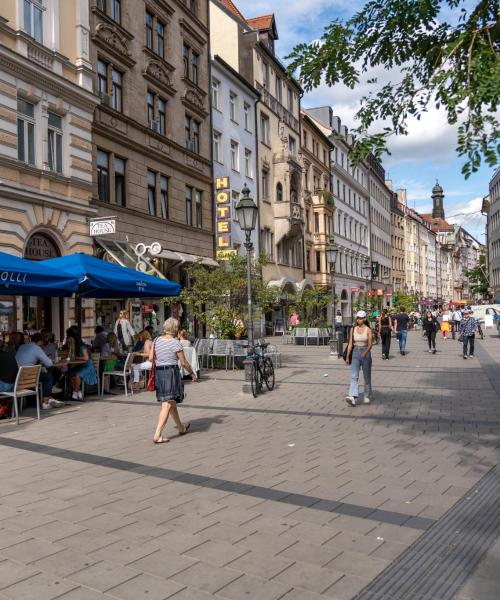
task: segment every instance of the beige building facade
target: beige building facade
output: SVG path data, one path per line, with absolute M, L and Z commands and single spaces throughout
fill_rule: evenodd
M 89 43 L 89 8 L 87 0 L 64 1 L 60 0 L 4 0 L 0 6 L 0 212 L 0 251 L 36 260 L 78 252 L 92 253 L 93 247 L 89 232 L 88 220 L 97 213 L 91 204 L 92 190 L 92 152 L 91 133 L 93 112 L 98 101 L 92 90 L 93 74 Z M 12 305 L 13 310 L 10 316 L 0 321 L 0 330 L 36 330 L 43 326 L 51 328 L 57 336 L 62 336 L 69 319 L 74 315 L 69 300 L 34 298 L 3 298 L 1 305 Z
M 393 293 L 403 292 L 406 280 L 405 273 L 405 218 L 403 210 L 400 204 L 396 193 L 392 193 L 391 198 L 391 279 Z M 391 182 L 386 182 L 389 188 Z

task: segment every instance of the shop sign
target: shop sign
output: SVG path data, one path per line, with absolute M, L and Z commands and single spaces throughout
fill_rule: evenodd
M 108 235 L 116 233 L 116 219 L 104 219 L 102 220 L 96 220 L 90 221 L 89 225 L 90 231 L 90 236 Z
M 358 292 L 359 291 L 359 287 L 352 287 L 351 290 L 352 293 Z
M 380 266 L 378 262 L 373 262 L 375 261 L 371 262 L 371 274 L 372 278 L 377 278 L 379 275 L 379 268 Z
M 54 243 L 46 236 L 42 234 L 36 233 L 28 240 L 24 256 L 28 260 L 42 260 L 59 257 L 59 253 Z
M 230 181 L 229 177 L 218 177 L 215 182 L 216 192 L 216 257 L 218 261 L 228 260 L 237 254 L 236 250 L 232 250 L 231 233 L 231 204 Z
M 141 309 L 143 313 L 152 313 L 153 311 L 153 305 L 147 304 L 149 305 L 142 305 Z
M 386 293 L 386 297 L 388 298 L 392 298 L 393 294 L 394 293 L 390 291 Z
M 382 289 L 377 289 L 376 294 L 378 296 L 383 296 L 384 294 L 384 290 Z

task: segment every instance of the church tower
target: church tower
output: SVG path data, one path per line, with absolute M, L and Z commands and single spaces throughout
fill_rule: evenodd
M 438 180 L 436 180 L 436 183 L 432 190 L 431 197 L 433 201 L 432 219 L 445 219 L 444 206 L 443 202 L 444 198 L 443 188 L 439 184 Z

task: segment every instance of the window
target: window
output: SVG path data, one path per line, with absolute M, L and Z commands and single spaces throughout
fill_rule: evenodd
M 290 135 L 288 140 L 289 144 L 289 150 L 291 154 L 295 155 L 296 151 L 296 139 L 291 136 Z
M 196 12 L 196 4 L 197 6 L 196 0 L 185 0 L 185 4 L 188 10 L 195 14 Z
M 195 194 L 195 219 L 196 227 L 202 228 L 203 224 L 203 210 L 202 195 L 202 191 L 196 189 Z
M 269 117 L 268 117 L 262 113 L 261 114 L 261 141 L 267 145 L 270 145 L 270 124 Z
M 275 81 L 275 96 L 277 100 L 281 103 L 282 101 L 282 81 L 280 77 L 276 76 Z
M 294 105 L 293 98 L 293 92 L 292 88 L 288 87 L 287 91 L 288 97 L 288 108 L 290 112 L 293 112 Z
M 262 84 L 265 89 L 269 89 L 269 64 L 263 61 L 262 64 L 262 78 L 263 82 Z
M 35 165 L 35 130 L 34 105 L 18 98 L 17 103 L 17 123 L 18 141 L 18 159 L 31 165 Z
M 190 49 L 185 43 L 183 46 L 183 74 L 184 78 L 189 79 L 189 63 Z
M 157 113 L 158 117 L 157 121 L 159 134 L 166 135 L 166 101 L 158 96 L 157 105 Z
M 146 47 L 152 50 L 153 48 L 153 16 L 150 12 L 146 11 L 145 16 L 146 41 Z
M 157 20 L 156 27 L 156 53 L 162 58 L 164 58 L 165 44 L 165 27 L 163 23 Z
M 186 186 L 185 198 L 185 202 L 186 206 L 185 205 L 186 213 L 186 223 L 191 226 L 193 225 L 192 215 L 193 188 L 189 186 Z
M 307 137 L 307 133 L 304 129 L 303 131 L 303 147 L 307 149 L 307 143 L 308 139 Z
M 198 85 L 198 72 L 199 56 L 196 52 L 192 51 L 191 54 L 191 69 L 192 67 L 191 76 L 191 80 L 194 84 Z
M 108 90 L 108 78 L 107 74 L 108 70 L 108 64 L 101 60 L 98 60 L 97 63 L 98 85 L 98 93 L 102 100 L 104 96 L 107 96 Z
M 267 169 L 263 169 L 262 172 L 262 197 L 266 199 L 270 198 L 269 197 L 269 172 Z
M 279 202 L 283 201 L 283 187 L 281 183 L 282 182 L 278 182 L 276 186 L 276 201 Z
M 148 196 L 148 211 L 151 216 L 156 216 L 156 172 L 148 170 L 147 175 L 147 182 L 148 186 L 147 190 Z
M 231 140 L 230 144 L 231 152 L 231 168 L 236 171 L 239 171 L 239 145 L 237 141 Z
M 321 253 L 318 251 L 315 252 L 316 258 L 316 270 L 317 272 L 321 272 Z
M 98 191 L 98 197 L 101 202 L 109 202 L 109 153 L 98 149 L 97 154 L 97 169 Z
M 249 104 L 245 102 L 244 105 L 244 124 L 245 130 L 250 131 L 251 131 L 251 108 Z
M 160 176 L 160 201 L 161 217 L 166 220 L 170 219 L 169 218 L 169 213 L 168 190 L 168 177 L 164 176 Z
M 314 231 L 315 233 L 319 233 L 319 213 L 315 212 L 314 213 Z
M 245 149 L 245 176 L 251 178 L 253 177 L 252 153 L 252 151 L 248 149 Z
M 97 7 L 101 12 L 105 12 L 106 10 L 106 1 L 104 0 L 97 0 Z
M 111 17 L 116 23 L 121 24 L 121 0 L 111 0 Z
M 188 115 L 185 115 L 185 147 L 193 152 L 199 153 L 200 129 L 200 123 Z
M 43 13 L 44 9 L 41 0 L 24 0 L 24 31 L 40 43 L 43 43 Z
M 148 126 L 149 128 L 153 128 L 154 122 L 154 95 L 153 93 L 148 91 L 147 96 L 147 114 Z
M 237 122 L 237 94 L 230 92 L 229 102 L 230 108 L 230 119 L 235 122 Z
M 214 130 L 213 133 L 213 150 L 214 160 L 222 164 L 223 163 L 222 150 L 222 137 L 221 133 Z
M 147 96 L 147 115 L 148 127 L 154 131 L 163 135 L 166 135 L 166 110 L 167 102 L 152 91 L 148 91 Z
M 116 110 L 121 112 L 123 108 L 122 103 L 122 74 L 117 70 L 113 68 L 111 71 L 112 87 L 112 108 Z
M 115 157 L 114 162 L 114 173 L 115 201 L 117 205 L 122 206 L 126 206 L 125 191 L 125 160 Z
M 234 221 L 239 222 L 238 215 L 236 209 L 237 206 L 239 202 L 240 196 L 240 192 L 233 190 L 231 194 L 232 198 L 232 217 Z
M 217 79 L 212 79 L 212 106 L 218 110 L 220 110 L 220 83 Z
M 60 173 L 62 173 L 62 117 L 54 113 L 50 112 L 48 114 L 48 165 L 50 170 Z

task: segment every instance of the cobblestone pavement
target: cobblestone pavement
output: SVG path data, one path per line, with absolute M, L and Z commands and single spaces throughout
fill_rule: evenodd
M 217 371 L 186 387 L 189 395 L 181 409 L 181 417 L 192 422 L 191 433 L 180 439 L 169 422 L 170 444 L 153 445 L 151 439 L 159 408 L 151 393 L 110 397 L 44 414 L 40 423 L 24 417 L 19 427 L 4 421 L 0 423 L 0 600 L 165 600 L 239 599 L 272 600 L 347 600 L 356 596 L 499 462 L 500 403 L 499 387 L 500 337 L 491 335 L 479 344 L 476 358 L 464 362 L 458 342 L 438 340 L 438 354 L 427 354 L 419 332 L 411 332 L 405 358 L 393 349 L 391 361 L 381 361 L 380 346 L 374 349 L 374 403 L 351 408 L 344 403 L 350 371 L 323 347 L 282 346 L 284 368 L 278 370 L 276 390 L 254 399 L 242 393 L 242 371 Z M 460 600 L 499 599 L 498 541 L 460 592 Z

